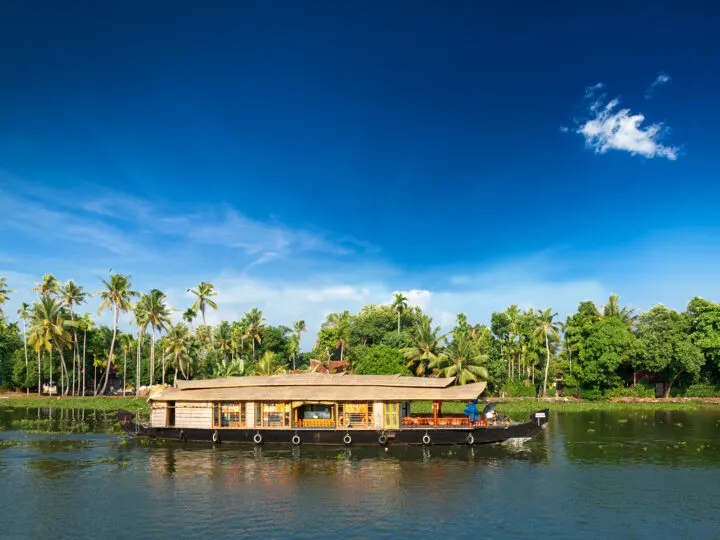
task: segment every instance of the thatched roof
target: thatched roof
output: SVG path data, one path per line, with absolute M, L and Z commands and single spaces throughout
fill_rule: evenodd
M 417 377 L 332 374 L 295 374 L 287 375 L 244 377 L 230 377 L 219 379 L 178 381 L 178 388 L 168 388 L 150 397 L 150 401 L 301 401 L 323 400 L 328 401 L 448 400 L 472 400 L 479 396 L 487 386 L 484 382 L 452 387 L 455 378 L 421 378 Z

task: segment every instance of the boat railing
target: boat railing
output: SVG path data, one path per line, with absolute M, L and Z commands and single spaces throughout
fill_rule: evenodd
M 336 426 L 334 419 L 309 418 L 296 420 L 296 427 L 305 428 L 323 427 L 327 427 L 332 428 Z
M 402 426 L 405 428 L 414 428 L 423 429 L 429 427 L 475 427 L 487 425 L 487 422 L 481 418 L 474 422 L 470 422 L 469 418 L 465 416 L 446 416 L 435 418 L 431 416 L 407 416 L 402 418 Z

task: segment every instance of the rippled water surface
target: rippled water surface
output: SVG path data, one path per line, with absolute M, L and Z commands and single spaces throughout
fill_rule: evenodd
M 630 412 L 553 414 L 547 432 L 520 448 L 500 446 L 467 448 L 378 448 L 248 447 L 169 443 L 148 445 L 116 434 L 104 414 L 87 411 L 40 411 L 36 409 L 0 409 L 0 528 L 1 538 L 107 538 L 368 537 L 415 536 L 515 538 L 527 537 L 720 538 L 720 409 L 691 412 Z

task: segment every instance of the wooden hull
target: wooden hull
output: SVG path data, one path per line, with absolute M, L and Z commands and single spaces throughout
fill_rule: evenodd
M 124 430 L 133 437 L 155 438 L 195 442 L 255 444 L 320 445 L 350 446 L 439 445 L 463 445 L 500 443 L 510 440 L 526 440 L 538 435 L 547 425 L 549 413 L 547 409 L 534 413 L 527 422 L 499 424 L 478 427 L 444 427 L 410 428 L 380 431 L 369 429 L 352 430 L 311 428 L 293 429 L 270 429 L 264 428 L 228 429 L 157 428 L 134 422 L 132 414 L 126 411 L 120 411 L 118 417 Z

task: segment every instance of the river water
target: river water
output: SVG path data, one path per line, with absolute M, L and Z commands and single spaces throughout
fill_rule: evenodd
M 720 538 L 720 408 L 686 412 L 603 412 L 552 414 L 547 432 L 521 447 L 482 447 L 380 448 L 246 447 L 175 443 L 153 444 L 129 440 L 113 431 L 108 414 L 95 412 L 0 408 L 0 538 L 257 538 L 394 537 L 399 536 L 469 538 L 581 537 L 590 538 Z M 77 433 L 52 433 L 60 429 Z

